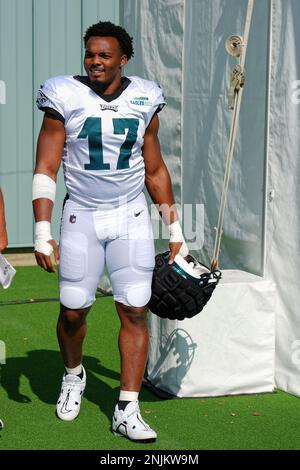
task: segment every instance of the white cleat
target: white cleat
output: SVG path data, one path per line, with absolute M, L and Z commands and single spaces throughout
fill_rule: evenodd
M 82 366 L 83 376 L 82 380 L 77 375 L 67 374 L 63 375 L 61 391 L 56 407 L 56 412 L 58 417 L 63 420 L 68 421 L 74 420 L 79 414 L 81 401 L 86 384 L 86 375 L 85 370 Z
M 153 442 L 156 440 L 157 436 L 156 432 L 150 428 L 150 427 L 143 419 L 140 413 L 138 401 L 133 401 L 128 403 L 125 410 L 119 410 L 118 405 L 116 405 L 112 421 L 112 430 L 114 435 L 121 436 L 125 437 L 133 441 L 138 442 Z

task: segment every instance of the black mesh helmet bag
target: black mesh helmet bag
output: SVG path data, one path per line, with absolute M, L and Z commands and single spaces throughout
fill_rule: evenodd
M 174 263 L 170 265 L 168 263 L 170 251 L 156 255 L 155 260 L 155 265 L 152 284 L 152 295 L 148 306 L 151 312 L 163 318 L 182 320 L 186 318 L 191 318 L 200 312 L 204 307 L 210 298 L 221 277 L 221 273 L 219 270 L 211 271 L 204 265 L 200 263 L 193 257 L 189 255 L 184 259 L 180 255 L 176 255 Z

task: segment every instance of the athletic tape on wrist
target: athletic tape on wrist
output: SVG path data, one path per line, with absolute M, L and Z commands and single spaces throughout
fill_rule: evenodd
M 184 240 L 184 239 L 181 226 L 179 221 L 177 220 L 168 226 L 170 235 L 170 242 L 183 242 Z
M 169 225 L 170 241 L 170 243 L 181 242 L 182 242 L 181 249 L 180 247 L 179 254 L 184 257 L 188 256 L 189 250 L 183 236 L 182 229 L 179 221 L 178 220 Z
M 56 183 L 53 179 L 46 175 L 38 173 L 34 175 L 32 185 L 32 200 L 43 198 L 50 199 L 53 203 L 55 202 L 56 190 Z
M 53 251 L 53 249 L 52 245 L 47 242 L 52 239 L 51 230 L 51 225 L 49 221 L 40 221 L 35 224 L 35 245 L 34 247 L 35 251 L 42 253 L 48 256 L 50 256 Z

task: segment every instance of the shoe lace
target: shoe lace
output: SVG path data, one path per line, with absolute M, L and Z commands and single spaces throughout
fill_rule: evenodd
M 64 406 L 67 408 L 70 399 L 70 395 L 72 391 L 76 391 L 77 388 L 79 392 L 79 384 L 74 382 L 72 384 L 72 382 L 63 385 L 63 391 L 66 392 L 66 396 L 64 400 Z
M 75 382 L 70 382 L 64 383 L 62 387 L 64 392 L 65 390 L 68 396 L 69 396 L 72 391 L 76 391 L 76 390 L 80 391 L 80 386 L 82 385 L 78 382 L 77 382 L 73 381 Z
M 139 422 L 144 425 L 146 429 L 150 429 L 149 425 L 147 425 L 143 419 L 140 413 L 140 410 L 138 405 L 136 405 L 136 407 L 129 413 L 124 412 L 120 418 L 117 421 L 116 425 L 119 426 L 122 422 L 127 421 L 133 416 L 136 415 L 137 418 Z

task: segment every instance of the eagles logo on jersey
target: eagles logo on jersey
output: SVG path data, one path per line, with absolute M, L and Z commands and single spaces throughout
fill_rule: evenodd
M 47 107 L 49 103 L 49 100 L 47 96 L 43 93 L 41 89 L 38 92 L 37 96 L 36 103 L 39 108 Z
M 102 204 L 119 205 L 120 199 L 129 201 L 137 197 L 144 188 L 145 170 L 142 152 L 145 131 L 155 113 L 166 103 L 161 89 L 156 83 L 136 77 L 128 77 L 130 83 L 114 100 L 108 102 L 84 83 L 71 76 L 61 76 L 52 78 L 46 81 L 38 92 L 37 105 L 42 110 L 51 109 L 64 122 L 66 137 L 63 159 L 63 166 L 66 185 L 70 199 L 88 208 L 95 208 Z

